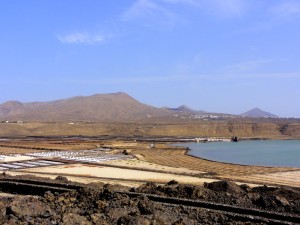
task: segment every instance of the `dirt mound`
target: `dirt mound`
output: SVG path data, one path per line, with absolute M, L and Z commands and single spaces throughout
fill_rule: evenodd
M 232 182 L 222 181 L 217 181 L 219 182 L 205 183 L 204 182 L 204 187 L 205 187 L 213 191 L 220 192 L 236 193 L 239 194 L 243 193 L 244 191 L 240 186 Z
M 57 181 L 59 181 L 67 183 L 68 181 L 67 177 L 63 176 L 58 176 L 54 179 Z
M 61 194 L 48 192 L 42 197 L 38 197 L 18 196 L 14 198 L 8 197 L 1 197 L 0 224 L 79 224 L 83 225 L 96 224 L 136 224 L 145 225 L 156 224 L 160 225 L 167 224 L 181 225 L 186 224 L 245 224 L 235 218 L 231 218 L 221 213 L 212 212 L 204 209 L 197 209 L 181 206 L 171 206 L 151 201 L 146 196 L 130 197 L 126 194 L 117 193 L 108 185 L 98 189 L 88 188 L 83 188 L 78 191 L 66 192 Z
M 283 187 L 277 188 L 264 186 L 252 188 L 246 185 L 238 185 L 232 182 L 224 181 L 217 181 L 219 182 L 206 183 L 202 186 L 198 186 L 178 184 L 175 182 L 170 182 L 165 185 L 157 185 L 153 183 L 148 183 L 136 189 L 132 189 L 131 191 L 154 194 L 162 196 L 202 200 L 206 201 L 239 206 L 247 208 L 255 208 L 280 212 L 285 212 L 297 214 L 300 214 L 300 191 L 297 189 Z

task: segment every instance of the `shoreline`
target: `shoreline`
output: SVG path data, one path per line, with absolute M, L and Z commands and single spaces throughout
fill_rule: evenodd
M 286 167 L 258 166 L 244 165 L 214 161 L 205 159 L 198 157 L 189 155 L 187 149 L 181 146 L 172 149 L 173 146 L 168 146 L 173 150 L 169 150 L 171 152 L 167 152 L 168 150 L 143 150 L 145 151 L 140 150 L 137 154 L 144 154 L 144 160 L 155 163 L 164 163 L 164 165 L 187 168 L 192 169 L 210 174 L 209 177 L 219 179 L 227 179 L 233 181 L 237 181 L 249 183 L 254 183 L 276 185 L 284 185 L 300 187 L 300 168 Z M 292 173 L 299 177 L 299 179 L 294 179 L 291 177 L 287 180 L 281 181 L 277 179 L 276 174 L 281 175 L 277 173 L 285 173 L 287 176 Z M 271 180 L 267 177 L 274 177 L 274 180 Z M 178 161 L 178 163 L 174 163 L 174 161 Z M 258 176 L 263 175 L 260 177 Z
M 228 164 L 232 165 L 245 166 L 251 166 L 262 167 L 271 168 L 275 167 L 284 168 L 293 168 L 300 169 L 300 167 L 286 166 L 276 166 L 268 165 L 250 164 L 244 164 L 231 162 L 227 162 L 219 160 L 208 159 L 203 157 L 198 156 L 188 153 L 193 150 L 192 149 L 188 147 L 180 146 L 176 146 L 175 144 L 175 147 L 181 147 L 185 148 L 186 152 L 185 154 L 188 156 L 197 158 L 208 161 L 212 162 Z M 264 140 L 271 141 L 300 141 L 300 140 L 283 140 L 260 139 L 254 141 L 266 141 Z M 203 143 L 209 144 L 210 143 L 215 143 L 213 142 L 200 142 L 200 144 Z M 193 144 L 196 142 L 187 142 L 187 144 Z M 245 141 L 253 141 L 251 140 L 242 140 Z M 221 140 L 220 142 L 222 142 Z
M 206 180 L 228 180 L 248 184 L 254 184 L 287 185 L 300 187 L 300 168 L 257 166 L 253 166 L 243 165 L 213 161 L 194 156 L 189 155 L 187 149 L 182 146 L 177 147 L 175 142 L 160 142 L 156 140 L 155 145 L 151 148 L 153 141 L 147 141 L 111 139 L 104 139 L 81 137 L 80 139 L 74 138 L 60 138 L 50 139 L 33 139 L 35 138 L 7 141 L 1 141 L 7 147 L 0 147 L 0 151 L 5 152 L 9 151 L 9 146 L 13 146 L 13 151 L 16 155 L 19 152 L 41 152 L 45 149 L 50 152 L 54 149 L 60 149 L 63 151 L 82 151 L 88 157 L 100 157 L 101 155 L 124 154 L 124 150 L 134 158 L 127 160 L 117 160 L 95 163 L 87 168 L 89 163 L 77 161 L 67 161 L 56 158 L 43 158 L 43 160 L 62 162 L 64 165 L 55 167 L 55 166 L 42 167 L 45 176 L 54 176 L 54 174 L 66 176 L 69 172 L 70 179 L 73 179 L 79 169 L 81 171 L 81 175 L 76 176 L 76 180 L 89 180 L 94 181 L 98 179 L 104 181 L 124 183 L 142 177 L 145 182 L 153 182 L 158 181 L 165 183 L 172 179 L 178 178 L 182 183 L 192 183 L 194 184 L 206 182 Z M 20 172 L 39 175 L 41 169 L 37 168 L 13 169 L 5 171 L 8 173 L 16 173 Z M 17 158 L 7 164 L 13 164 L 15 160 L 17 165 L 22 158 Z M 22 162 L 21 166 L 30 162 L 31 158 Z M 291 176 L 288 174 L 299 177 L 299 181 Z M 31 160 L 42 160 L 42 158 L 37 158 Z M 274 181 L 269 178 L 274 176 Z M 114 178 L 109 181 L 109 177 Z M 170 145 L 175 143 L 175 146 Z

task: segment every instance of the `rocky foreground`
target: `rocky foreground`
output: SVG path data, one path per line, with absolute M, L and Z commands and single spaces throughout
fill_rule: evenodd
M 126 191 L 129 193 L 138 193 L 153 194 L 161 196 L 200 200 L 231 205 L 239 206 L 247 208 L 254 208 L 292 215 L 300 216 L 300 190 L 285 187 L 277 188 L 264 186 L 252 188 L 246 185 L 237 185 L 233 183 L 224 181 L 205 184 L 204 187 L 200 186 L 185 185 L 179 184 L 174 180 L 165 185 L 158 185 L 150 183 L 128 190 L 124 187 L 107 185 L 93 185 L 74 191 L 59 193 L 54 193 L 47 191 L 43 196 L 25 195 L 0 195 L 0 224 L 82 224 L 139 224 L 144 225 L 157 224 L 225 224 L 253 224 L 254 222 L 245 220 L 220 211 L 210 210 L 202 208 L 190 207 L 178 205 L 165 204 L 149 200 L 148 196 L 142 195 L 134 197 L 119 191 Z M 257 224 L 265 224 L 260 222 Z

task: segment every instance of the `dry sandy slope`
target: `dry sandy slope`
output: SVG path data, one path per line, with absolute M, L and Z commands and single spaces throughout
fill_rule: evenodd
M 238 178 L 239 180 L 244 181 L 249 181 L 263 183 L 275 184 L 292 186 L 296 187 L 300 187 L 300 171 L 291 171 L 287 172 L 282 172 L 263 174 L 255 174 L 247 176 L 242 176 Z
M 150 137 L 158 136 L 163 137 L 230 137 L 234 136 L 243 137 L 270 138 L 282 139 L 295 138 L 300 138 L 300 121 L 278 120 L 279 121 L 267 120 L 258 121 L 254 120 L 246 121 L 239 119 L 240 120 L 228 121 L 206 121 L 192 120 L 172 122 L 148 122 L 126 123 L 102 123 L 98 122 L 90 123 L 80 123 L 70 124 L 67 122 L 53 122 L 49 123 L 37 122 L 30 122 L 22 124 L 12 124 L 0 123 L 0 137 L 33 136 L 55 136 L 70 135 L 97 136 L 106 135 L 135 137 L 133 136 Z

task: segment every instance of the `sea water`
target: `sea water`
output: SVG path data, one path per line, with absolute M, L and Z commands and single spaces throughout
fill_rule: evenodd
M 178 145 L 187 147 L 191 149 L 188 153 L 190 155 L 210 160 L 230 163 L 248 165 L 275 166 L 296 167 L 300 167 L 300 140 L 257 140 L 253 141 L 228 142 L 220 142 L 192 143 L 188 143 L 180 144 Z

